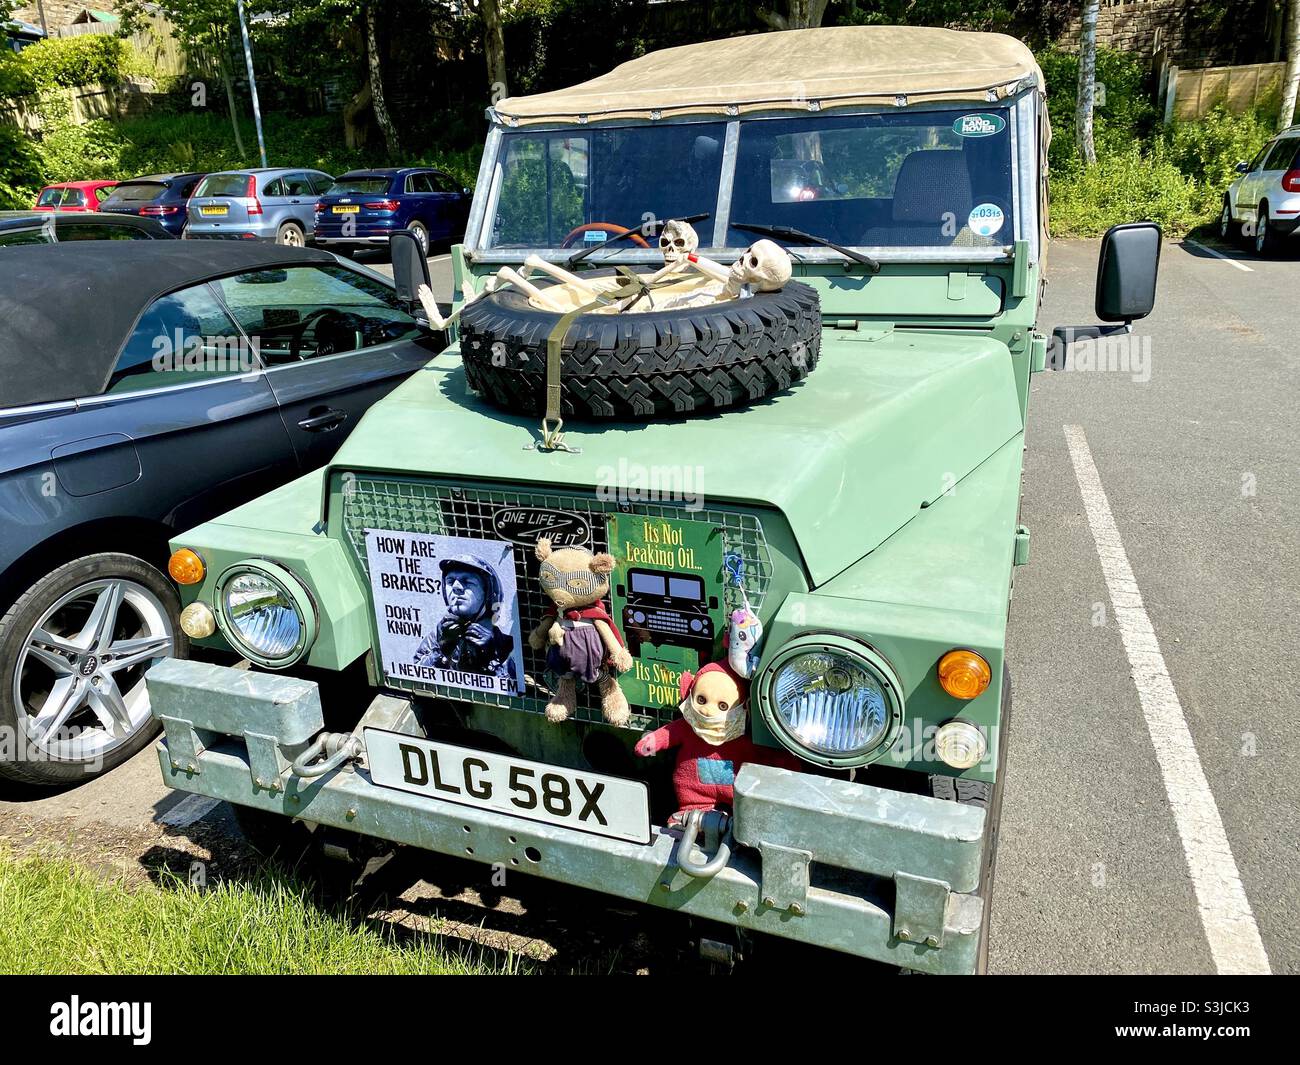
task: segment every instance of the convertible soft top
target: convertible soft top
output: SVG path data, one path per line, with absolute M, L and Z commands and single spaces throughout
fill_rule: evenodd
M 508 125 L 647 117 L 689 114 L 724 114 L 768 110 L 806 110 L 860 104 L 942 99 L 993 102 L 1032 86 L 1044 91 L 1044 77 L 1028 46 L 1008 35 L 924 27 L 844 26 L 761 33 L 660 50 L 628 62 L 595 79 L 567 89 L 500 101 L 494 111 Z
M 142 312 L 158 296 L 214 278 L 264 266 L 335 262 L 334 257 L 319 250 L 287 248 L 263 242 L 189 241 L 82 241 L 59 244 L 0 248 L 0 409 L 100 394 L 106 388 L 118 354 Z

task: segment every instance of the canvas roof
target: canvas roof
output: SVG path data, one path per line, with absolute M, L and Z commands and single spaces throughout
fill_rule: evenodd
M 990 101 L 1000 99 L 1032 84 L 1043 91 L 1044 77 L 1028 46 L 1007 35 L 927 27 L 845 26 L 753 34 L 660 50 L 630 61 L 595 79 L 566 89 L 502 100 L 494 110 L 508 124 L 649 117 L 653 110 L 664 116 L 695 113 L 712 114 L 780 109 L 803 110 L 863 103 L 895 103 L 901 95 L 910 102 L 941 99 Z

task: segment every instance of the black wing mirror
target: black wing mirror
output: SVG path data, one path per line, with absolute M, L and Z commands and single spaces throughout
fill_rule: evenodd
M 1240 161 L 1235 164 L 1234 171 L 1240 174 L 1246 174 L 1249 170 L 1249 164 L 1244 161 Z
M 431 285 L 428 263 L 424 251 L 415 235 L 408 229 L 391 234 L 389 244 L 396 294 L 410 309 L 420 305 L 417 293 L 420 284 Z
M 1073 326 L 1058 326 L 1053 331 L 1048 363 L 1052 369 L 1064 369 L 1067 347 L 1075 340 L 1088 338 L 1095 339 L 1119 333 L 1131 332 L 1132 322 L 1147 316 L 1154 308 L 1162 235 L 1160 227 L 1151 221 L 1115 225 L 1104 236 L 1100 252 L 1095 297 L 1095 314 L 1103 322 L 1121 324 Z

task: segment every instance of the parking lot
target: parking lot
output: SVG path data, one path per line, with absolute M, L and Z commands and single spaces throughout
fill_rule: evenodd
M 1043 373 L 1033 381 L 1021 520 L 1031 529 L 1031 564 L 1018 572 L 1009 638 L 1015 697 L 1013 734 L 993 906 L 992 969 L 996 972 L 1207 972 L 1246 969 L 1300 973 L 1300 940 L 1294 928 L 1300 870 L 1294 827 L 1300 811 L 1294 780 L 1295 663 L 1300 657 L 1293 590 L 1300 585 L 1294 363 L 1295 260 L 1262 261 L 1238 251 L 1170 243 L 1164 248 L 1158 310 L 1138 327 L 1132 360 L 1122 368 Z M 221 870 L 232 868 L 229 811 L 209 800 L 169 793 L 149 749 L 109 776 L 51 798 L 0 802 L 0 831 L 20 840 L 41 836 L 127 869 L 161 846 L 202 856 Z M 386 915 L 582 968 L 609 954 L 611 942 L 581 947 L 588 930 L 581 900 L 552 907 L 549 891 L 531 884 L 491 894 L 475 886 L 475 866 L 447 861 Z M 1097 242 L 1054 244 L 1041 325 L 1091 323 Z M 450 299 L 450 258 L 441 254 L 429 263 L 440 303 Z M 620 910 L 610 910 L 611 936 L 619 937 Z

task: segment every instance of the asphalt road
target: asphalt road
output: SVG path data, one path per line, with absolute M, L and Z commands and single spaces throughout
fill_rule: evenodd
M 1232 262 L 1188 244 L 1164 248 L 1158 308 L 1137 330 L 1136 356 L 1122 369 L 1040 373 L 1032 384 L 1022 519 L 1031 530 L 1031 564 L 1018 571 L 1009 635 L 1015 704 L 993 912 L 991 959 L 994 972 L 1209 972 L 1238 965 L 1300 974 L 1300 873 L 1296 666 L 1300 659 L 1296 612 L 1300 575 L 1295 295 L 1300 262 L 1259 260 L 1231 251 Z M 402 896 L 390 919 L 408 924 L 436 913 L 440 928 L 499 945 L 590 970 L 611 946 L 635 958 L 649 937 L 647 921 L 615 908 L 592 926 L 592 903 L 534 882 L 504 898 L 482 898 L 463 862 Z M 151 750 L 104 779 L 48 799 L 0 801 L 0 834 L 87 836 L 91 848 L 144 852 L 164 837 L 203 835 L 215 861 L 221 854 L 210 838 L 234 832 L 225 808 L 163 789 Z M 1053 244 L 1041 326 L 1091 323 L 1097 241 Z M 430 263 L 439 300 L 450 298 L 450 261 L 436 255 Z M 1135 616 L 1151 625 L 1134 636 Z M 595 927 L 606 947 L 589 946 Z

